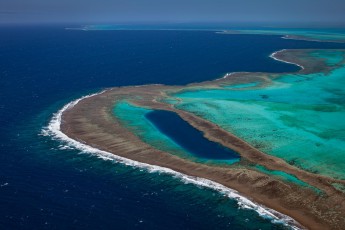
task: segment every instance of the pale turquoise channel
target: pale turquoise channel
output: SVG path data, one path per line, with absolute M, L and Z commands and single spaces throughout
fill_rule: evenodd
M 251 82 L 253 83 L 249 83 L 237 84 L 224 86 L 224 88 L 235 89 L 239 89 L 246 88 L 255 87 L 259 85 L 259 82 Z
M 310 171 L 338 178 L 345 179 L 345 78 L 344 53 L 341 52 L 341 56 L 328 51 L 313 52 L 321 58 L 326 58 L 330 64 L 339 66 L 328 74 L 318 73 L 305 75 L 301 74 L 286 74 L 274 80 L 271 85 L 264 88 L 236 90 L 230 88 L 218 89 L 201 89 L 181 92 L 172 96 L 183 100 L 178 104 L 174 104 L 177 108 L 189 111 L 198 115 L 219 125 L 226 130 L 238 136 L 264 152 L 281 158 L 294 165 Z
M 313 190 L 318 193 L 321 193 L 321 190 L 312 186 L 305 182 L 300 180 L 295 176 L 284 172 L 282 171 L 273 170 L 269 170 L 266 168 L 260 165 L 258 165 L 254 168 L 266 174 L 274 176 L 289 182 L 292 183 L 305 187 L 309 188 Z

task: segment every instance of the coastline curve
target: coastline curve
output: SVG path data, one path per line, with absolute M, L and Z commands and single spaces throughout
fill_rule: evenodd
M 151 173 L 155 173 L 157 172 L 171 175 L 185 183 L 191 183 L 203 187 L 211 189 L 225 195 L 230 199 L 236 200 L 240 208 L 255 210 L 262 218 L 270 219 L 273 224 L 282 224 L 290 227 L 294 230 L 304 229 L 300 223 L 288 216 L 279 212 L 254 202 L 242 195 L 237 191 L 221 184 L 208 179 L 187 175 L 168 168 L 144 163 L 119 156 L 109 152 L 98 149 L 77 141 L 69 137 L 61 131 L 62 114 L 76 105 L 82 100 L 88 98 L 101 94 L 107 90 L 100 91 L 101 92 L 84 96 L 78 99 L 74 100 L 63 106 L 60 110 L 55 113 L 47 126 L 42 129 L 41 134 L 44 136 L 49 136 L 53 139 L 61 142 L 72 148 L 74 148 L 84 153 L 94 155 L 103 160 L 108 160 L 113 161 L 136 168 L 144 169 Z

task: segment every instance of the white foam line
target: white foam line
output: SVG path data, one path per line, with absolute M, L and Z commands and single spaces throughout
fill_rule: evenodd
M 221 78 L 224 79 L 225 79 L 230 76 L 236 73 L 233 72 L 231 73 L 227 73 Z
M 286 63 L 295 65 L 299 67 L 303 70 L 305 69 L 304 66 L 298 64 L 293 62 L 289 62 L 278 58 L 276 57 L 275 57 L 278 53 L 286 51 L 286 49 L 281 49 L 283 50 L 276 51 L 272 53 L 269 57 L 277 61 Z M 232 73 L 227 73 L 221 78 L 219 79 L 225 79 L 234 74 L 239 73 L 249 73 L 247 72 L 230 72 Z M 288 39 L 287 37 L 286 39 Z
M 304 70 L 304 67 L 303 66 L 293 62 L 289 62 L 278 58 L 276 57 L 275 57 L 278 53 L 286 51 L 286 49 L 283 49 L 272 53 L 269 57 L 274 59 L 274 60 L 286 63 L 295 65 L 299 67 L 303 70 Z
M 129 86 L 132 87 L 136 87 L 136 88 L 148 86 L 159 86 L 163 84 L 146 84 L 144 85 L 139 85 Z
M 223 77 L 215 79 L 216 80 L 225 79 L 231 76 L 231 75 L 245 73 L 249 73 L 247 72 L 229 72 L 231 73 L 226 73 Z
M 293 229 L 300 229 L 300 224 L 290 217 L 268 208 L 262 205 L 257 204 L 245 197 L 240 195 L 237 191 L 224 186 L 216 182 L 203 178 L 186 175 L 171 169 L 159 166 L 143 163 L 112 154 L 112 153 L 101 150 L 95 148 L 79 142 L 69 137 L 61 131 L 62 113 L 72 108 L 83 99 L 88 98 L 103 93 L 104 91 L 102 92 L 85 96 L 67 104 L 55 114 L 53 116 L 47 127 L 43 127 L 41 134 L 45 136 L 51 136 L 54 140 L 58 140 L 69 146 L 79 150 L 83 153 L 94 155 L 104 160 L 108 160 L 118 162 L 133 167 L 145 169 L 151 173 L 156 172 L 169 174 L 177 178 L 186 183 L 191 183 L 203 187 L 210 188 L 223 194 L 228 197 L 237 201 L 240 208 L 251 209 L 257 212 L 261 216 L 267 219 L 270 219 L 272 223 L 280 223 L 289 226 Z

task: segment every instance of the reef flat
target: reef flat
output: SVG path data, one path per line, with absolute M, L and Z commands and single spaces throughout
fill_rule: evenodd
M 342 189 L 345 185 L 343 173 L 344 135 L 344 96 L 342 88 L 344 80 L 345 50 L 285 50 L 271 55 L 275 59 L 296 64 L 303 67 L 298 73 L 273 74 L 267 73 L 231 73 L 220 79 L 183 86 L 150 85 L 112 88 L 92 97 L 85 98 L 63 113 L 61 129 L 67 136 L 82 143 L 130 159 L 149 164 L 165 167 L 189 175 L 208 179 L 237 190 L 254 201 L 292 217 L 305 227 L 313 229 L 341 229 L 345 224 L 345 195 Z M 196 129 L 202 132 L 206 138 L 234 151 L 240 155 L 240 161 L 222 162 L 207 160 L 200 161 L 197 157 L 190 157 L 183 148 L 159 132 L 144 116 L 152 110 L 164 110 L 174 112 Z

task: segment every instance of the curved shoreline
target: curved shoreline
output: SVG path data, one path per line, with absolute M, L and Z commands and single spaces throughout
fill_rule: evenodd
M 203 178 L 195 177 L 184 174 L 168 168 L 144 163 L 119 156 L 87 145 L 77 141 L 69 137 L 61 131 L 61 126 L 62 116 L 65 111 L 71 109 L 82 100 L 88 98 L 104 93 L 106 91 L 102 91 L 98 93 L 88 95 L 72 101 L 65 105 L 56 113 L 53 116 L 47 127 L 42 130 L 42 135 L 46 136 L 50 136 L 55 139 L 67 144 L 68 146 L 79 150 L 82 152 L 94 155 L 104 160 L 109 160 L 121 163 L 132 167 L 145 169 L 151 173 L 160 172 L 172 175 L 179 179 L 183 182 L 190 183 L 204 187 L 209 188 L 226 195 L 229 198 L 237 201 L 239 207 L 244 208 L 251 209 L 257 212 L 261 217 L 269 219 L 275 224 L 280 223 L 290 227 L 295 230 L 302 229 L 300 224 L 290 217 L 274 210 L 258 204 L 239 194 L 238 191 L 232 189 L 224 186 L 216 182 Z
M 314 228 L 318 226 L 329 230 L 331 225 L 319 222 L 313 215 L 301 216 L 308 213 L 306 208 L 299 210 L 289 210 L 288 204 L 284 203 L 284 199 L 295 199 L 307 196 L 305 203 L 319 198 L 305 190 L 280 181 L 270 177 L 267 183 L 267 176 L 250 170 L 204 166 L 186 161 L 154 149 L 144 144 L 119 124 L 115 118 L 110 117 L 111 113 L 108 107 L 125 97 L 133 98 L 133 94 L 143 98 L 139 101 L 134 100 L 137 105 L 160 109 L 171 110 L 177 113 L 190 124 L 202 131 L 208 139 L 218 142 L 228 147 L 233 147 L 235 142 L 235 146 L 244 158 L 272 169 L 283 169 L 282 171 L 291 173 L 304 181 L 310 182 L 317 187 L 322 187 L 333 204 L 340 201 L 336 199 L 339 194 L 327 184 L 330 178 L 312 175 L 288 165 L 280 159 L 265 155 L 241 140 L 214 125 L 188 113 L 174 109 L 170 106 L 160 102 L 157 98 L 164 97 L 164 93 L 181 89 L 207 86 L 216 87 L 220 84 L 252 80 L 253 73 L 231 73 L 231 79 L 227 78 L 228 74 L 222 78 L 206 82 L 189 84 L 185 87 L 154 85 L 114 88 L 92 97 L 85 97 L 84 100 L 80 99 L 73 106 L 79 107 L 71 109 L 67 106 L 60 114 L 60 127 L 59 132 L 78 143 L 86 143 L 93 148 L 121 158 L 130 159 L 141 164 L 154 165 L 184 175 L 193 178 L 204 178 L 226 188 L 232 187 L 247 197 L 251 197 L 257 202 L 291 216 L 305 226 Z M 317 69 L 325 67 L 316 63 L 310 63 L 306 65 L 297 61 L 297 63 L 290 62 L 291 58 L 283 55 L 290 54 L 295 55 L 293 51 L 283 50 L 271 54 L 274 58 L 294 64 L 303 66 L 302 72 L 312 72 Z M 267 191 L 279 200 L 274 202 L 267 198 Z M 287 191 L 294 192 L 292 197 L 283 192 L 289 187 Z M 325 201 L 319 201 L 321 206 L 329 201 L 325 197 Z M 256 73 L 262 82 L 265 76 Z M 260 188 L 264 186 L 263 194 L 256 190 Z M 89 109 L 94 109 L 97 114 L 92 113 Z M 112 125 L 112 131 L 106 131 Z M 247 178 L 243 181 L 243 174 Z M 153 155 L 158 159 L 152 159 Z M 281 194 L 285 194 L 282 199 Z
M 277 61 L 289 64 L 295 65 L 301 68 L 301 70 L 305 70 L 304 66 L 297 63 L 292 62 L 283 60 L 283 59 L 278 58 L 280 57 L 276 57 L 279 53 L 284 52 L 287 50 L 285 49 L 281 49 L 283 50 L 276 51 L 272 53 L 269 57 Z

